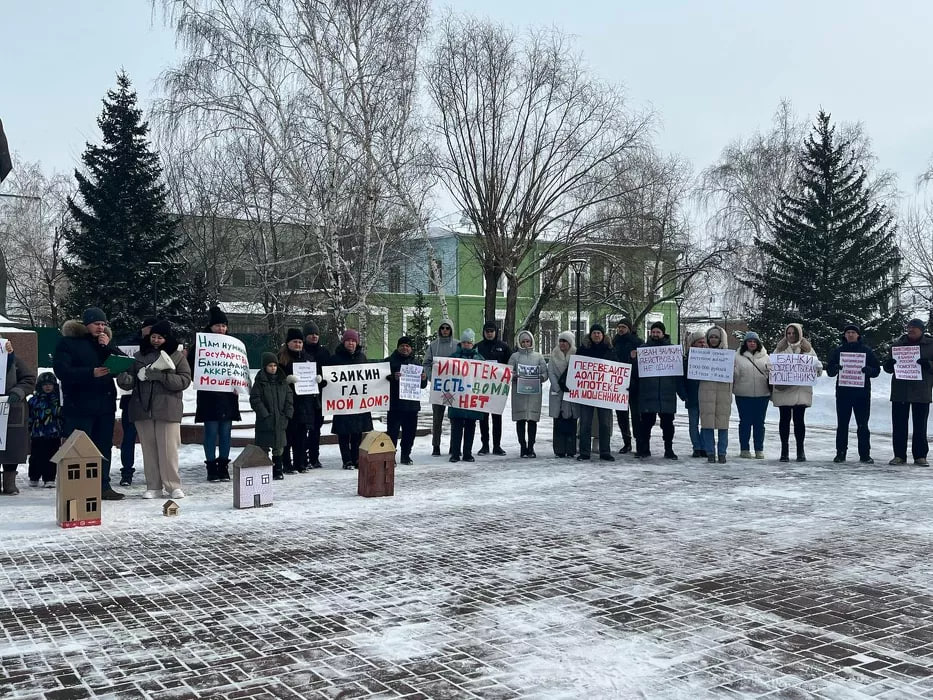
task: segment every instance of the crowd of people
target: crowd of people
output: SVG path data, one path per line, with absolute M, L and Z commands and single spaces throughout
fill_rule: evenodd
M 592 324 L 581 348 L 575 346 L 573 332 L 563 331 L 548 358 L 535 350 L 533 334 L 521 330 L 514 350 L 500 339 L 495 321 L 484 324 L 480 342 L 469 327 L 456 338 L 451 320 L 443 319 L 422 360 L 414 355 L 413 338 L 402 336 L 388 359 L 390 395 L 386 432 L 400 451 L 399 463 L 410 466 L 421 402 L 399 396 L 401 366 L 422 363 L 421 388 L 430 382 L 435 359 L 450 357 L 494 361 L 512 369 L 511 414 L 522 458 L 537 458 L 535 446 L 547 382 L 554 456 L 589 461 L 595 429 L 599 460 L 611 461 L 612 410 L 568 401 L 567 375 L 573 355 L 631 364 L 628 409 L 615 411 L 622 443 L 618 453 L 650 458 L 653 427 L 660 422 L 665 459 L 678 460 L 673 445 L 678 399 L 686 405 L 692 457 L 726 463 L 733 404 L 738 412 L 739 458 L 764 459 L 765 418 L 769 402 L 779 408 L 780 462 L 790 462 L 792 423 L 796 461 L 805 462 L 806 410 L 813 402 L 812 386 L 772 385 L 769 355 L 757 333 L 746 331 L 735 354 L 732 382 L 687 379 L 690 351 L 695 348 L 729 349 L 730 336 L 717 325 L 684 339 L 684 376 L 638 376 L 638 348 L 672 344 L 663 322 L 654 322 L 645 341 L 638 337 L 629 318 L 620 320 L 611 341 L 600 323 Z M 119 500 L 125 497 L 111 486 L 110 465 L 119 387 L 127 393 L 120 398 L 122 432 L 120 486 L 133 485 L 136 439 L 141 444 L 146 498 L 184 498 L 179 469 L 180 428 L 184 412 L 183 393 L 192 384 L 193 347 L 185 354 L 170 321 L 150 318 L 142 322 L 131 367 L 115 376 L 106 365 L 109 355 L 124 355 L 113 339 L 105 312 L 93 306 L 80 319 L 66 321 L 53 357 L 53 371 L 38 375 L 7 340 L 5 400 L 10 406 L 5 447 L 0 453 L 3 494 L 17 495 L 17 466 L 28 461 L 29 486 L 55 487 L 54 453 L 74 430 L 83 430 L 102 454 L 101 499 Z M 921 320 L 913 319 L 893 345 L 919 347 L 920 380 L 902 379 L 895 374 L 895 352 L 881 364 L 856 325 L 847 325 L 825 363 L 819 361 L 800 324 L 789 323 L 774 352 L 812 355 L 817 372 L 838 376 L 844 352 L 864 354 L 862 386 L 836 385 L 836 463 L 847 460 L 849 424 L 855 415 L 859 462 L 873 464 L 869 423 L 872 380 L 883 370 L 894 375 L 891 382 L 893 465 L 906 464 L 912 419 L 911 457 L 917 466 L 928 466 L 927 424 L 933 388 L 933 342 Z M 320 394 L 296 393 L 295 363 L 316 362 L 318 385 L 326 386 L 320 367 L 368 363 L 358 331 L 346 329 L 332 354 L 322 343 L 318 325 L 289 329 L 279 353 L 265 352 L 250 391 L 250 405 L 255 414 L 255 444 L 271 453 L 274 479 L 320 467 L 320 442 L 324 418 Z M 432 456 L 441 456 L 445 412 L 450 423 L 449 462 L 473 462 L 477 422 L 480 428 L 479 455 L 504 455 L 502 415 L 433 404 L 432 409 Z M 202 424 L 206 480 L 228 482 L 233 424 L 242 419 L 236 393 L 198 390 L 194 422 Z M 331 429 L 338 439 L 342 468 L 357 469 L 363 434 L 374 429 L 371 412 L 332 416 Z M 204 332 L 227 334 L 229 320 L 221 308 L 211 307 Z

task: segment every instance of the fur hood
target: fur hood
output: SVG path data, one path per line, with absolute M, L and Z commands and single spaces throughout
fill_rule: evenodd
M 709 338 L 712 333 L 718 333 L 720 340 L 720 344 L 717 349 L 729 349 L 729 339 L 724 329 L 718 325 L 714 325 L 707 330 L 705 335 L 707 343 L 707 347 L 712 347 L 709 343 Z
M 785 328 L 784 335 L 778 343 L 775 349 L 775 353 L 782 353 L 788 351 L 792 353 L 797 353 L 808 354 L 812 353 L 812 347 L 808 339 L 804 337 L 802 325 L 798 323 L 790 323 Z M 796 329 L 799 339 L 797 343 L 792 344 L 787 341 L 786 335 L 787 329 L 792 327 Z
M 86 325 L 80 319 L 71 319 L 64 322 L 61 332 L 64 337 L 78 338 L 85 337 L 89 337 L 90 333 Z

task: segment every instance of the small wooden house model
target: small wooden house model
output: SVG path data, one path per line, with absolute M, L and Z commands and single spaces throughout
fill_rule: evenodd
M 56 489 L 57 519 L 59 525 L 64 528 L 101 525 L 101 477 L 102 455 L 85 432 L 76 429 L 65 441 L 52 458 L 57 467 Z
M 167 500 L 163 505 L 162 511 L 164 516 L 177 516 L 179 512 L 179 505 L 173 500 Z
M 396 454 L 396 448 L 389 436 L 384 432 L 373 431 L 366 434 L 360 445 L 359 452 L 358 495 L 366 497 L 394 496 L 394 478 Z
M 251 444 L 245 447 L 233 462 L 233 502 L 234 508 L 249 508 L 271 506 L 273 502 L 272 473 L 272 461 L 264 450 L 255 445 Z

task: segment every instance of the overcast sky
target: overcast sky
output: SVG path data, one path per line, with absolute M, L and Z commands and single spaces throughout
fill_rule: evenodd
M 577 37 L 579 50 L 601 79 L 622 84 L 634 106 L 653 108 L 660 116 L 657 140 L 663 149 L 685 155 L 698 170 L 711 163 L 730 140 L 767 126 L 781 98 L 790 99 L 799 114 L 811 116 L 822 106 L 838 121 L 863 121 L 882 167 L 897 172 L 902 192 L 912 193 L 915 180 L 933 156 L 933 52 L 930 48 L 933 2 L 847 0 L 758 2 L 746 0 L 652 0 L 458 0 L 434 4 L 439 14 L 446 6 L 521 27 L 533 24 L 559 26 Z M 135 84 L 144 108 L 156 93 L 159 73 L 177 59 L 173 36 L 146 0 L 0 0 L 4 38 L 0 50 L 0 112 L 11 146 L 21 159 L 41 161 L 47 169 L 72 170 L 87 142 L 101 139 L 95 123 L 104 93 L 115 85 L 115 73 L 123 67 Z

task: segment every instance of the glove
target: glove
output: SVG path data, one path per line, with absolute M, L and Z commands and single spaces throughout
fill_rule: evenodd
M 147 368 L 142 366 L 137 373 L 137 377 L 139 381 L 147 381 Z
M 296 384 L 299 380 L 299 379 L 296 375 L 290 374 L 285 379 L 286 383 L 291 384 Z
M 7 404 L 15 404 L 21 401 L 22 397 L 17 393 L 11 393 L 7 395 Z
M 324 388 L 327 384 L 328 383 L 322 376 L 318 375 L 317 377 L 316 375 L 316 380 L 320 387 L 320 388 Z
M 861 368 L 861 372 L 864 374 L 868 374 L 870 369 L 868 366 L 864 366 Z
M 919 365 L 923 365 L 925 362 L 926 361 L 921 358 L 918 358 L 915 362 Z

